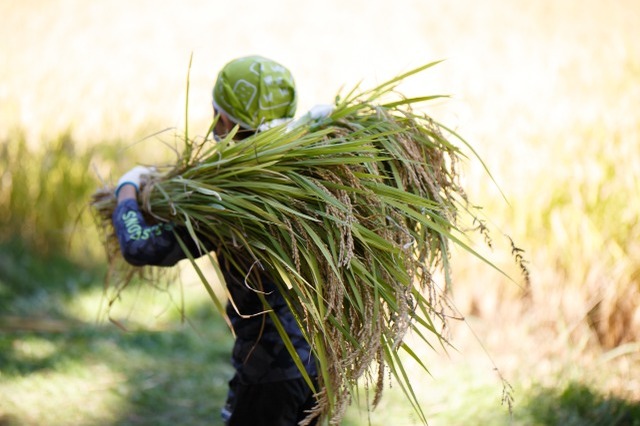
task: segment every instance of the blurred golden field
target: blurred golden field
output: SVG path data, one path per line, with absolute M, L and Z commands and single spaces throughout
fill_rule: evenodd
M 426 348 L 424 356 L 434 375 L 416 381 L 429 412 L 455 407 L 456 385 L 447 379 L 486 384 L 495 391 L 496 410 L 500 410 L 501 383 L 494 366 L 508 382 L 517 383 L 514 403 L 518 404 L 518 390 L 577 380 L 595 384 L 601 391 L 640 403 L 640 64 L 640 0 L 437 1 L 433 0 L 266 1 L 170 0 L 162 1 L 5 0 L 0 5 L 0 140 L 8 140 L 19 130 L 33 149 L 67 131 L 86 148 L 117 140 L 132 148 L 120 153 L 119 170 L 103 171 L 111 181 L 136 162 L 170 158 L 171 150 L 147 136 L 168 127 L 184 130 L 186 82 L 190 55 L 189 134 L 204 134 L 211 118 L 211 88 L 218 69 L 233 57 L 257 53 L 287 64 L 297 79 L 300 112 L 317 103 L 331 102 L 339 90 L 361 83 L 365 88 L 428 62 L 444 59 L 443 63 L 405 82 L 398 90 L 409 96 L 448 94 L 451 98 L 424 105 L 424 111 L 462 134 L 486 164 L 495 182 L 471 154 L 465 166 L 464 184 L 472 201 L 483 208 L 495 241 L 493 252 L 478 243 L 478 249 L 512 276 L 513 281 L 462 253 L 453 253 L 453 302 L 467 322 L 451 321 L 451 343 L 460 350 L 444 356 Z M 528 292 L 514 262 L 508 236 L 524 251 L 531 280 Z

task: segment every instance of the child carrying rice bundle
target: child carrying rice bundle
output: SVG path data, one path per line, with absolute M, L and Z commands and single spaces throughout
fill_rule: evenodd
M 208 256 L 226 286 L 228 297 L 226 309 L 216 297 L 206 276 L 193 264 L 217 307 L 229 320 L 236 338 L 232 359 L 236 370 L 223 416 L 227 425 L 315 424 L 321 418 L 338 425 L 360 379 L 374 389 L 373 407 L 380 400 L 386 368 L 394 375 L 424 421 L 398 352 L 401 348 L 425 367 L 402 338 L 412 329 L 426 340 L 430 334 L 442 339 L 434 325 L 439 294 L 431 277 L 440 268 L 447 268 L 449 242 L 460 244 L 456 222 L 459 212 L 467 212 L 465 193 L 456 180 L 459 151 L 444 135 L 458 137 L 428 117 L 414 113 L 411 105 L 433 97 L 387 100 L 401 80 L 434 65 L 429 64 L 363 93 L 352 92 L 332 106 L 317 106 L 294 122 L 297 92 L 289 70 L 262 56 L 234 59 L 220 72 L 213 91 L 214 123 L 202 142 L 187 139 L 181 156 L 174 166 L 156 169 L 138 166 L 122 176 L 116 188 L 104 188 L 94 194 L 93 206 L 108 236 L 107 246 L 113 259 L 121 255 L 132 265 L 172 266 L 181 259 Z

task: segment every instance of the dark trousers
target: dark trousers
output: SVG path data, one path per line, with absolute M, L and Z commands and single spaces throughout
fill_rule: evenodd
M 235 376 L 229 383 L 230 391 L 226 406 L 223 410 L 223 417 L 227 426 L 295 426 L 308 415 L 308 411 L 314 407 L 315 401 L 312 391 L 303 378 L 268 383 L 250 384 L 242 382 Z M 315 425 L 316 421 L 310 424 Z

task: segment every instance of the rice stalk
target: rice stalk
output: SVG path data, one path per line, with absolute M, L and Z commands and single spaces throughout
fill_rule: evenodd
M 434 322 L 446 320 L 438 306 L 443 293 L 432 282 L 433 273 L 448 268 L 450 242 L 479 255 L 461 240 L 464 232 L 457 227 L 458 215 L 470 213 L 464 191 L 459 184 L 457 166 L 462 152 L 450 139 L 467 144 L 461 138 L 424 114 L 415 114 L 412 105 L 435 97 L 399 98 L 394 88 L 405 78 L 434 65 L 430 63 L 368 91 L 350 93 L 336 100 L 336 109 L 329 118 L 289 128 L 280 126 L 239 141 L 233 141 L 233 134 L 216 143 L 208 136 L 197 142 L 186 138 L 183 153 L 174 166 L 164 167 L 142 187 L 139 201 L 151 219 L 187 227 L 195 241 L 210 240 L 218 244 L 217 259 L 249 275 L 254 267 L 268 271 L 283 294 L 319 361 L 318 405 L 312 415 L 327 418 L 331 424 L 339 424 L 361 380 L 373 391 L 373 407 L 381 398 L 386 370 L 394 375 L 421 419 L 426 422 L 399 353 L 401 349 L 427 369 L 403 339 L 410 330 L 429 343 L 431 336 L 446 345 Z M 115 205 L 114 188 L 103 188 L 95 193 L 92 205 L 107 234 Z M 119 257 L 111 232 L 107 249 L 111 258 Z M 279 330 L 288 347 L 292 345 L 283 330 Z M 302 365 L 291 347 L 293 359 Z M 219 301 L 214 301 L 223 315 Z

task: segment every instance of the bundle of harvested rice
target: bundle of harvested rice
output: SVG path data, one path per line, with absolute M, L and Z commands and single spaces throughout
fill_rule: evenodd
M 316 413 L 338 425 L 359 383 L 374 390 L 373 407 L 380 400 L 386 368 L 396 378 L 423 420 L 423 416 L 402 363 L 400 348 L 427 369 L 403 338 L 409 330 L 426 340 L 431 336 L 443 340 L 434 321 L 441 316 L 436 305 L 441 292 L 431 278 L 438 269 L 447 268 L 450 241 L 470 250 L 461 240 L 457 222 L 459 212 L 468 213 L 466 195 L 457 180 L 457 165 L 461 152 L 447 137 L 466 143 L 456 134 L 423 114 L 414 113 L 412 105 L 438 96 L 406 99 L 394 92 L 401 80 L 430 67 L 432 63 L 400 76 L 372 90 L 356 93 L 356 89 L 337 101 L 333 115 L 319 121 L 298 122 L 296 126 L 282 125 L 236 142 L 232 134 L 217 143 L 207 137 L 199 143 L 185 138 L 184 150 L 174 166 L 161 168 L 142 188 L 139 201 L 151 219 L 185 226 L 194 240 L 210 239 L 218 244 L 217 258 L 246 271 L 259 267 L 270 272 L 295 315 L 318 360 L 320 375 L 319 403 Z M 119 256 L 118 245 L 109 229 L 116 202 L 112 186 L 96 191 L 92 204 L 106 230 L 108 250 L 113 257 Z M 199 274 L 222 315 L 224 310 L 203 273 Z M 304 369 L 284 330 L 279 331 L 304 374 Z

